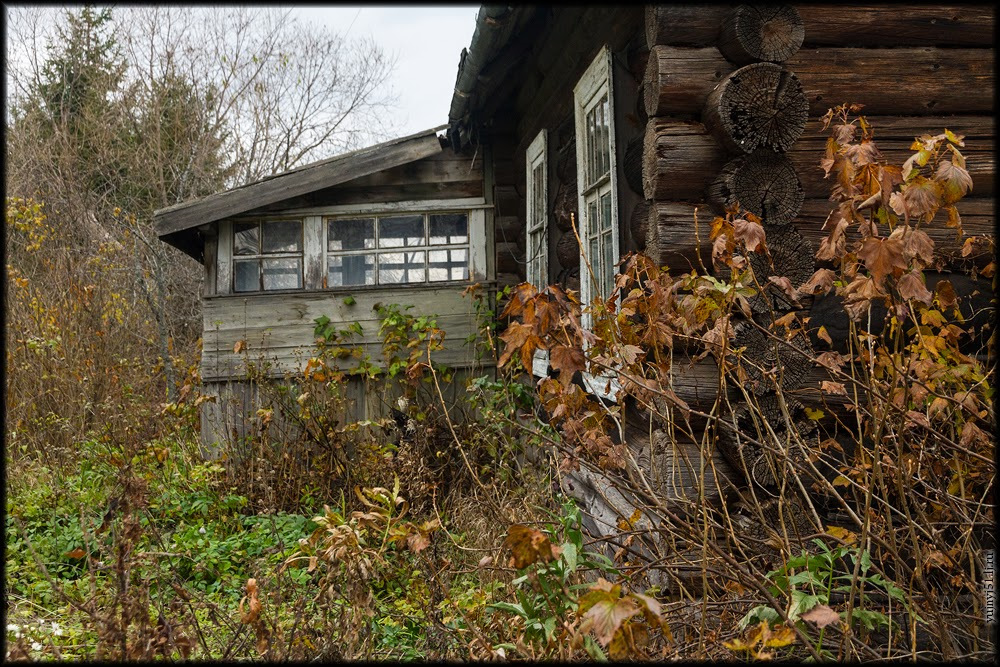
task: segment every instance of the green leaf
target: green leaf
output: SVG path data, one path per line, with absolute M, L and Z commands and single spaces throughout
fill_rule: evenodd
M 513 604 L 505 602 L 495 602 L 487 605 L 487 608 L 495 610 L 504 611 L 515 614 L 523 618 L 527 618 L 528 616 L 523 607 L 519 604 Z
M 782 620 L 779 613 L 767 605 L 761 605 L 752 609 L 741 619 L 737 625 L 737 630 L 742 630 L 752 623 L 756 623 L 761 621 L 765 621 L 769 623 L 776 623 Z
M 567 542 L 562 545 L 562 554 L 566 564 L 566 570 L 567 574 L 572 573 L 577 567 L 577 546 L 571 542 Z

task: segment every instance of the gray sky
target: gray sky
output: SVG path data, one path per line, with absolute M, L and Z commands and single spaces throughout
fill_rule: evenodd
M 342 35 L 350 26 L 349 37 L 371 36 L 386 52 L 397 56 L 397 65 L 390 83 L 398 97 L 398 136 L 404 136 L 446 123 L 462 49 L 468 47 L 473 34 L 479 5 L 410 6 L 338 6 L 311 5 L 295 8 L 294 12 L 300 20 L 315 24 L 323 24 Z

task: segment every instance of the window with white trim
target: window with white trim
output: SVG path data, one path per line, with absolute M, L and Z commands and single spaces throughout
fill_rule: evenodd
M 527 205 L 526 217 L 527 281 L 540 289 L 548 285 L 547 257 L 548 253 L 547 174 L 547 134 L 544 128 L 527 148 L 526 157 Z
M 326 234 L 327 287 L 458 281 L 468 280 L 470 275 L 470 249 L 469 216 L 466 212 L 435 212 L 431 213 L 406 213 L 328 218 Z
M 237 222 L 233 224 L 233 292 L 249 292 L 294 289 L 301 289 L 303 285 L 303 232 L 301 219 L 291 220 L 266 220 L 247 222 Z
M 616 164 L 615 153 L 613 90 L 611 76 L 611 52 L 605 45 L 574 88 L 574 97 L 578 183 L 578 200 L 580 215 L 580 232 L 582 241 L 580 270 L 582 301 L 587 304 L 597 297 L 606 299 L 614 289 L 615 266 L 619 255 Z M 589 325 L 590 316 L 586 316 L 583 324 Z

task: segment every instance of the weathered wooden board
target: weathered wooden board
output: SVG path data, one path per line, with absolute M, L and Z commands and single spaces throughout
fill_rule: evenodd
M 441 363 L 457 366 L 468 366 L 477 363 L 473 347 L 465 343 L 466 338 L 478 331 L 472 299 L 462 296 L 460 287 L 405 286 L 395 290 L 365 289 L 299 293 L 235 295 L 205 299 L 203 311 L 204 322 L 202 362 L 202 378 L 218 379 L 241 375 L 247 358 L 255 362 L 262 359 L 271 363 L 268 374 L 276 377 L 299 370 L 313 353 L 315 342 L 315 319 L 326 315 L 340 330 L 357 321 L 361 326 L 363 334 L 350 339 L 351 344 L 363 346 L 375 364 L 382 362 L 381 345 L 378 336 L 379 321 L 373 307 L 376 303 L 414 305 L 407 312 L 416 315 L 437 315 L 437 325 L 446 332 L 445 349 L 433 357 Z M 238 341 L 244 341 L 248 352 L 236 354 L 233 349 Z M 356 300 L 352 306 L 344 302 L 349 295 Z M 353 366 L 355 362 L 346 359 L 343 367 Z
M 951 5 L 893 5 L 793 4 L 802 17 L 805 33 L 805 45 L 886 47 L 895 46 L 989 46 L 993 44 L 994 12 L 985 4 Z M 714 45 L 722 22 L 732 6 L 709 4 L 670 5 L 650 5 L 646 7 L 645 26 L 647 43 L 650 48 L 656 45 Z
M 156 211 L 154 219 L 157 234 L 161 236 L 306 194 L 328 186 L 361 177 L 439 153 L 443 150 L 434 130 L 406 137 L 311 164 L 249 184 L 203 198 Z
M 643 187 L 647 198 L 662 201 L 698 201 L 729 157 L 701 123 L 652 117 L 647 125 L 643 161 Z M 900 165 L 914 152 L 910 148 L 915 136 L 940 133 L 946 128 L 965 137 L 965 147 L 961 149 L 967 160 L 966 165 L 973 179 L 973 195 L 987 197 L 993 195 L 995 170 L 995 139 L 993 135 L 993 119 L 986 116 L 958 116 L 907 117 L 874 115 L 867 118 L 874 127 L 876 143 L 889 163 Z M 821 121 L 815 117 L 808 122 L 802 138 L 786 153 L 801 181 L 806 198 L 828 197 L 832 185 L 819 166 L 829 133 L 823 131 Z
M 711 243 L 709 239 L 710 223 L 714 216 L 708 205 L 685 202 L 660 202 L 652 203 L 647 230 L 646 254 L 659 264 L 668 266 L 677 272 L 685 272 L 698 267 L 696 250 L 701 249 L 701 260 L 706 268 L 711 268 Z M 970 196 L 957 204 L 966 235 L 994 234 L 994 203 L 992 199 Z M 799 214 L 793 222 L 798 230 L 816 249 L 826 233 L 821 228 L 834 206 L 828 199 L 806 199 Z M 940 215 L 935 225 L 922 227 L 935 242 L 937 252 L 947 258 L 960 254 L 962 242 L 956 238 L 955 230 L 943 227 L 944 214 Z M 696 207 L 698 223 L 697 229 L 694 222 Z
M 992 113 L 994 106 L 994 55 L 991 49 L 912 47 L 891 49 L 832 48 L 803 48 L 783 64 L 798 77 L 809 102 L 811 116 L 821 116 L 828 108 L 847 102 L 864 104 L 866 113 L 927 115 L 946 113 Z M 712 89 L 738 66 L 727 61 L 715 47 L 697 48 L 659 45 L 651 49 L 643 84 L 648 117 L 668 115 L 696 116 L 700 114 Z

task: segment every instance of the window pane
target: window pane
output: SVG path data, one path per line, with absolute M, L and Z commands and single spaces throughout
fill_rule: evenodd
M 259 260 L 236 260 L 234 263 L 234 292 L 260 291 Z
M 595 234 L 600 227 L 599 225 L 597 201 L 596 200 L 592 200 L 587 203 L 588 207 L 588 215 L 585 229 L 587 234 Z
M 262 253 L 301 252 L 302 246 L 302 223 L 298 221 L 272 221 L 262 223 Z
M 385 248 L 402 247 L 408 247 L 424 245 L 424 220 L 422 215 L 411 215 L 407 216 L 385 217 L 379 219 L 379 247 Z
M 463 244 L 468 242 L 468 220 L 466 214 L 438 214 L 429 216 L 429 230 L 430 244 Z
M 259 227 L 258 223 L 235 223 L 233 228 L 234 230 L 234 242 L 233 251 L 235 255 L 254 255 L 259 254 Z
M 611 209 L 611 196 L 610 192 L 605 194 L 601 198 L 601 220 L 600 229 L 605 230 L 610 230 L 612 222 Z
M 374 224 L 374 218 L 364 219 L 341 219 L 328 221 L 328 251 L 370 249 L 375 247 Z
M 587 259 L 599 285 L 600 281 L 601 272 L 600 261 L 601 257 L 599 252 L 597 236 L 590 238 Z M 585 276 L 585 280 L 590 280 L 590 276 Z
M 425 282 L 425 251 L 411 252 L 383 253 L 379 255 L 378 264 L 378 280 L 380 284 L 403 283 L 414 283 Z
M 299 258 L 283 258 L 279 259 L 262 259 L 263 269 L 263 290 L 298 289 L 302 287 L 302 272 L 301 265 L 303 261 Z
M 532 176 L 533 183 L 532 202 L 532 217 L 531 224 L 536 225 L 541 223 L 544 217 L 545 205 L 543 198 L 544 192 L 543 171 L 543 165 L 541 163 L 533 169 Z
M 374 255 L 367 254 L 363 255 L 328 256 L 328 272 L 327 287 L 361 285 L 375 285 L 374 268 L 375 260 Z
M 591 185 L 610 171 L 610 108 L 608 95 L 604 94 L 594 107 L 587 113 L 585 124 L 587 139 L 586 167 L 587 185 Z
M 613 246 L 611 234 L 602 235 L 604 261 L 602 266 L 603 274 L 602 297 L 607 298 L 611 293 L 613 288 L 615 271 L 614 270 L 615 259 L 613 253 Z
M 464 248 L 460 249 L 434 250 L 429 252 L 429 281 L 468 280 L 468 251 Z

